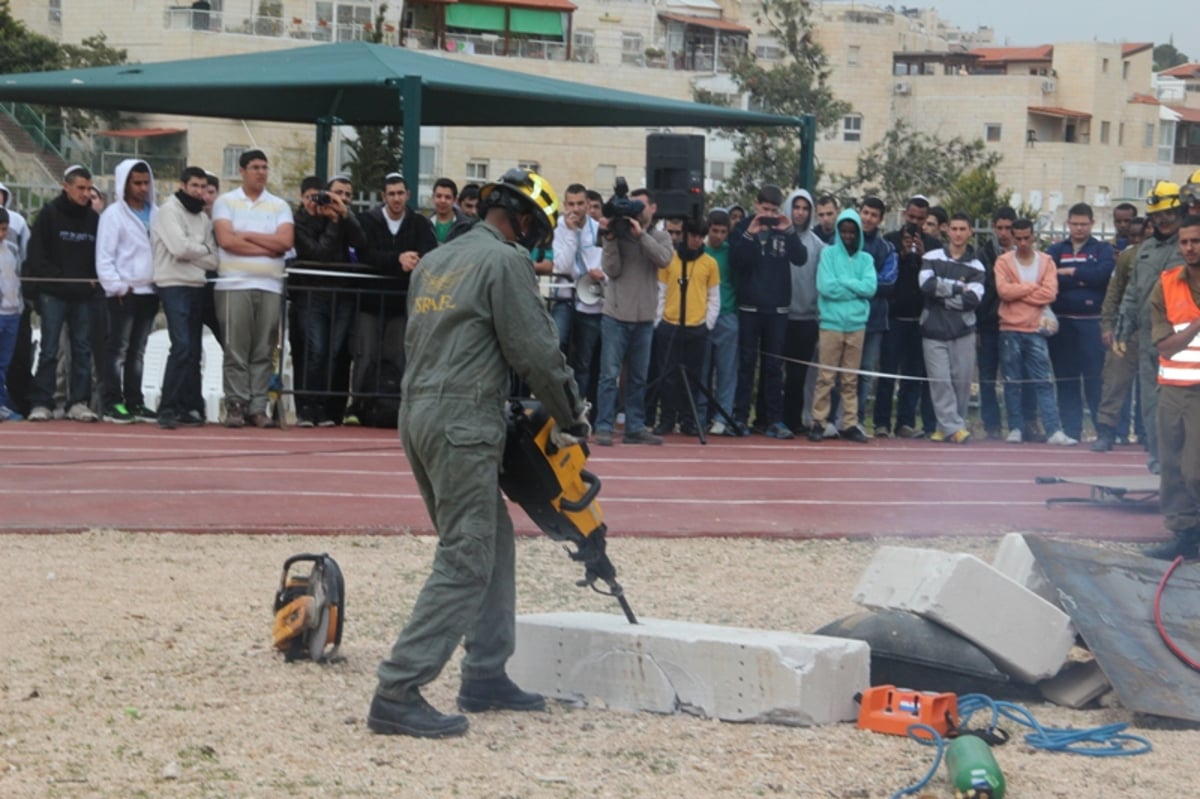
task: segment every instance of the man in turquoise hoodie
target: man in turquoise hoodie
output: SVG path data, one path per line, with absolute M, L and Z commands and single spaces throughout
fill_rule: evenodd
M 860 367 L 871 298 L 875 295 L 877 284 L 874 258 L 863 250 L 864 238 L 860 216 L 852 209 L 846 209 L 837 217 L 835 241 L 821 252 L 817 273 L 819 325 L 818 359 L 820 363 L 813 403 L 813 424 L 808 435 L 810 441 L 821 442 L 830 411 L 830 395 L 839 374 L 834 368 L 856 370 Z M 867 443 L 869 439 L 858 423 L 857 381 L 841 372 L 841 438 L 860 443 Z

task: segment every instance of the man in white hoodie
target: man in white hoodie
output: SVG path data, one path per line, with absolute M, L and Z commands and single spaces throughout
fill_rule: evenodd
M 144 160 L 125 159 L 115 169 L 117 197 L 100 217 L 96 248 L 96 272 L 106 296 L 105 304 L 108 320 L 107 348 L 100 366 L 103 415 L 105 421 L 121 424 L 156 419 L 155 413 L 145 405 L 142 389 L 144 351 L 160 305 L 154 287 L 154 271 L 150 232 L 156 210 L 152 170 Z

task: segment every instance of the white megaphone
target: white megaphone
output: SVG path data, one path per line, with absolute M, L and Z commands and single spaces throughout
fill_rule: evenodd
M 580 277 L 576 283 L 576 295 L 579 302 L 585 305 L 593 305 L 602 301 L 604 297 L 604 283 L 592 277 L 589 272 Z

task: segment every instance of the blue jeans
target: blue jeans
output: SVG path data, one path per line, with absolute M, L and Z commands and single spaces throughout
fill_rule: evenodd
M 887 335 L 887 331 L 869 331 L 865 333 L 860 370 L 865 371 L 879 371 L 883 339 Z M 858 419 L 860 424 L 865 423 L 865 412 L 868 398 L 874 393 L 876 382 L 876 377 L 868 375 L 858 375 Z
M 783 356 L 788 321 L 786 313 L 749 311 L 738 310 L 739 367 L 734 412 L 737 421 L 744 424 L 748 421 L 755 374 L 761 360 L 759 392 L 763 395 L 763 407 L 766 412 L 766 419 L 755 419 L 756 424 L 767 426 L 782 422 L 783 398 Z
M 903 379 L 897 391 L 894 378 L 878 378 L 876 385 L 876 393 L 873 421 L 875 427 L 894 431 L 905 425 L 915 429 L 917 409 L 919 404 L 923 428 L 927 433 L 936 430 L 936 417 L 934 413 L 928 383 L 923 380 L 926 376 L 922 338 L 918 320 L 890 318 L 888 332 L 884 334 L 880 356 L 880 372 L 921 379 Z M 893 394 L 897 394 L 895 429 L 891 424 Z
M 201 366 L 204 313 L 204 286 L 162 286 L 156 288 L 166 318 L 170 347 L 162 384 L 162 394 L 158 409 L 159 417 L 178 418 L 193 410 L 203 414 L 205 409 L 202 393 Z
M 1080 438 L 1083 425 L 1083 409 L 1085 399 L 1093 421 L 1097 418 L 1102 391 L 1102 372 L 1106 349 L 1102 343 L 1099 318 L 1076 318 L 1059 316 L 1059 332 L 1049 340 L 1049 351 L 1054 370 L 1059 415 L 1064 433 L 1073 438 Z
M 105 408 L 123 402 L 131 409 L 144 404 L 142 389 L 145 348 L 157 314 L 159 303 L 157 295 L 129 293 L 122 297 L 108 297 L 105 301 L 105 308 L 108 318 L 107 346 L 101 374 L 101 387 Z
M 720 407 L 727 413 L 732 415 L 737 383 L 738 357 L 738 314 L 734 312 L 719 315 L 714 327 L 709 333 L 702 373 L 706 380 L 711 373 L 713 377 L 713 394 Z M 708 408 L 707 398 L 701 394 L 698 400 L 698 411 L 702 420 L 720 418 L 716 410 Z
M 37 308 L 41 323 L 41 337 L 38 360 L 30 395 L 31 407 L 53 408 L 61 333 L 64 325 L 69 328 L 71 355 L 70 373 L 68 380 L 67 407 L 80 403 L 89 404 L 91 398 L 92 366 L 91 324 L 92 320 L 92 299 L 66 299 L 43 293 L 38 295 Z
M 601 320 L 601 362 L 595 430 L 611 432 L 614 428 L 619 380 L 623 364 L 627 366 L 625 392 L 626 434 L 635 434 L 645 430 L 645 391 L 654 329 L 652 322 L 622 322 L 604 314 Z
M 573 301 L 551 301 L 549 310 L 556 326 L 558 333 L 559 347 L 564 356 L 568 356 L 574 311 Z
M 1050 435 L 1062 429 L 1050 379 L 1050 361 L 1046 338 L 1036 333 L 1002 331 L 999 335 L 1000 358 L 1004 384 L 1004 399 L 1010 430 L 1022 430 L 1025 423 L 1029 420 L 1024 417 L 1022 397 L 1023 390 L 1027 387 L 1033 388 L 1045 432 Z
M 999 332 L 991 330 L 987 331 L 979 330 L 978 335 L 977 364 L 979 381 L 980 401 L 980 415 L 986 431 L 999 431 L 1002 426 L 996 383 L 1000 363 L 999 344 Z
M 303 344 L 302 361 L 298 370 L 297 401 L 300 416 L 313 421 L 325 418 L 324 408 L 328 394 L 336 389 L 333 383 L 334 369 L 339 355 L 346 348 L 355 315 L 355 302 L 352 296 L 316 289 L 296 291 L 295 318 Z
M 0 315 L 0 408 L 7 407 L 11 408 L 9 395 L 6 387 L 8 370 L 16 347 L 21 314 L 17 313 Z
M 594 365 L 600 349 L 602 335 L 601 314 L 573 313 L 573 327 L 574 343 L 571 359 L 571 364 L 580 396 L 598 405 L 597 392 L 593 382 Z

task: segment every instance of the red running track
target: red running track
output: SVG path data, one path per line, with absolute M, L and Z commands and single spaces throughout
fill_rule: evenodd
M 628 446 L 594 447 L 588 467 L 602 478 L 601 502 L 611 535 L 682 536 L 844 537 L 965 535 L 992 536 L 1016 530 L 1095 539 L 1141 541 L 1165 537 L 1156 501 L 1133 507 L 1045 506 L 1048 497 L 1088 496 L 1084 486 L 1034 484 L 1037 476 L 1130 476 L 1147 474 L 1139 447 L 1120 447 L 1108 454 L 1043 445 L 976 441 L 964 446 L 917 441 L 876 441 L 868 444 L 716 438 L 703 447 L 693 438 L 673 436 L 664 447 Z M 207 428 L 164 431 L 150 425 L 122 426 L 61 422 L 0 424 L 0 531 L 57 532 L 102 528 L 144 531 L 330 533 L 429 533 L 431 526 L 395 432 L 360 428 L 269 430 Z M 537 531 L 518 509 L 512 514 L 520 532 Z

